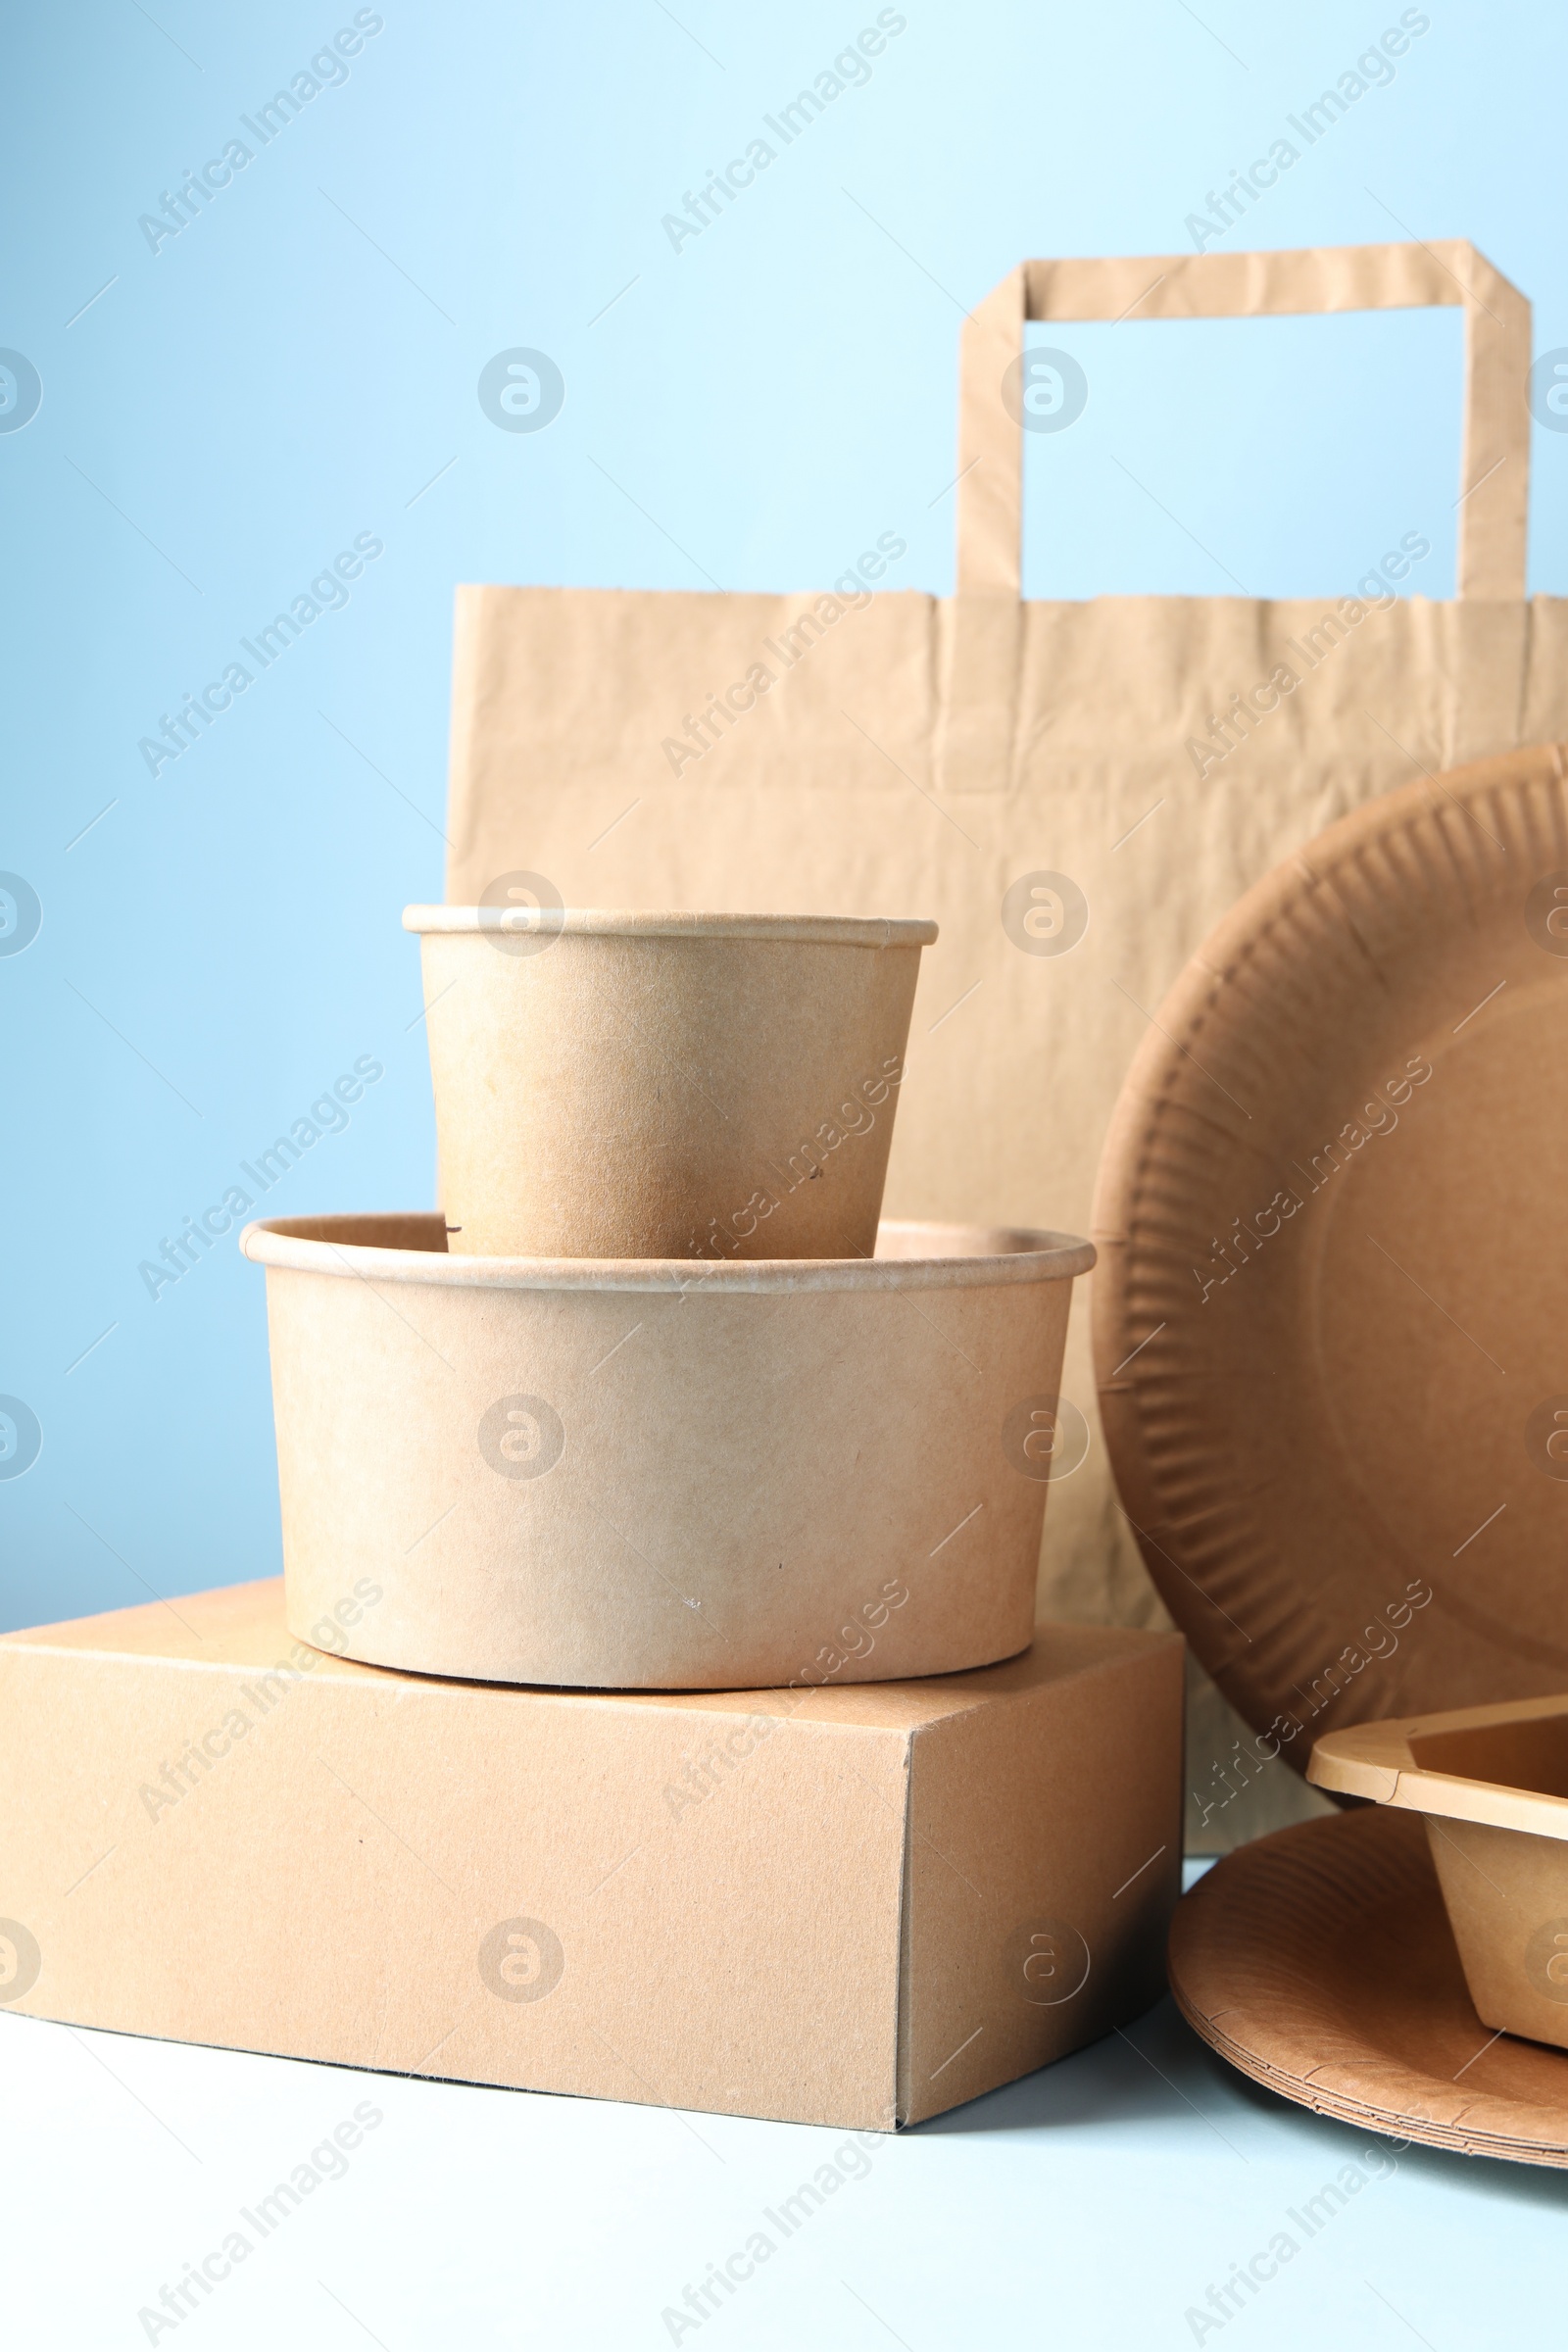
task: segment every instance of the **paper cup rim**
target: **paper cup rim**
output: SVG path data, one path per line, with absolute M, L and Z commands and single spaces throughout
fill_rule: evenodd
M 865 1292 L 966 1288 L 1069 1280 L 1092 1269 L 1097 1253 L 1092 1242 L 1052 1230 L 887 1219 L 881 1230 L 890 1234 L 928 1233 L 934 1242 L 932 1255 L 911 1257 L 714 1260 L 480 1257 L 354 1238 L 420 1222 L 445 1235 L 440 1212 L 374 1212 L 252 1220 L 238 1237 L 243 1255 L 264 1266 L 320 1275 L 449 1288 L 560 1292 L 739 1293 Z M 965 1239 L 991 1248 L 954 1248 Z
M 763 914 L 760 913 L 566 907 L 543 909 L 538 930 L 554 935 L 673 939 L 702 938 L 878 948 L 926 947 L 937 940 L 940 926 L 932 918 Z M 416 934 L 478 934 L 506 937 L 505 908 L 475 906 L 410 905 L 402 912 L 403 928 Z

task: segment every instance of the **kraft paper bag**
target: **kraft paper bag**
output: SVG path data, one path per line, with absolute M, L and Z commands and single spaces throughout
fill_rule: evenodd
M 825 592 L 793 596 L 467 586 L 457 593 L 447 898 L 471 905 L 506 874 L 530 873 L 568 906 L 935 915 L 942 935 L 924 956 L 887 1189 L 888 1215 L 1088 1229 L 1097 1160 L 1124 1071 L 1164 992 L 1217 919 L 1268 868 L 1351 808 L 1425 771 L 1568 732 L 1568 606 L 1525 593 L 1530 305 L 1467 241 L 1433 244 L 1025 263 L 980 302 L 961 329 L 956 591 L 950 601 L 888 586 L 903 543 L 886 534 Z M 1041 392 L 1023 376 L 1025 321 L 1321 313 L 1432 305 L 1463 307 L 1466 356 L 1456 601 L 1400 595 L 1420 573 L 1413 533 L 1345 595 L 1274 603 L 1228 596 L 1020 600 L 1022 427 Z M 1082 1303 L 1070 1333 L 1040 1598 L 1051 1615 L 1146 1625 L 1164 1622 L 1106 1470 Z M 1283 1773 L 1229 1810 L 1210 1806 L 1209 1846 L 1315 1806 Z M 1190 1776 L 1211 1799 L 1240 1725 L 1208 1688 L 1190 1727 Z

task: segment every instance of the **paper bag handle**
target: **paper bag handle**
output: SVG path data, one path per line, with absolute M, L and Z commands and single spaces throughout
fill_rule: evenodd
M 1457 305 L 1465 312 L 1465 385 L 1456 578 L 1459 598 L 1516 600 L 1525 595 L 1529 431 L 1525 387 L 1531 357 L 1531 304 L 1470 242 L 1456 240 L 1259 252 L 1033 261 L 1020 264 L 978 305 L 961 329 L 956 583 L 959 592 L 1021 594 L 1022 428 L 1003 400 L 1003 376 L 1022 351 L 1024 321 L 1260 316 Z

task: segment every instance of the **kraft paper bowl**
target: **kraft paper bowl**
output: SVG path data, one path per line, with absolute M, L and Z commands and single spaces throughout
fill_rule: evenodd
M 273 1219 L 247 1226 L 240 1245 L 267 1272 L 288 1622 L 300 1639 L 386 1667 L 510 1683 L 686 1690 L 900 1679 L 982 1666 L 1028 1646 L 1048 1483 L 1073 1460 L 1060 1452 L 1057 1391 L 1072 1283 L 1095 1259 L 1091 1245 L 1062 1234 L 888 1223 L 872 1259 L 692 1264 L 457 1257 L 440 1214 Z
M 1323 1735 L 1313 1747 L 1306 1778 L 1326 1789 L 1424 1816 L 1434 1864 L 1472 2001 L 1484 2026 L 1568 2049 L 1568 1694 L 1556 1694 L 1344 1728 Z
M 523 904 L 407 907 L 402 920 L 420 940 L 443 1199 L 452 1250 L 461 1255 L 779 1260 L 872 1253 L 921 949 L 938 935 L 931 921 L 627 912 L 541 906 L 541 878 L 513 876 Z

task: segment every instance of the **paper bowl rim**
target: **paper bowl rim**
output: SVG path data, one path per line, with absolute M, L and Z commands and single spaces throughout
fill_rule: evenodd
M 412 1211 L 262 1219 L 249 1221 L 238 1238 L 244 1256 L 270 1269 L 450 1289 L 688 1294 L 886 1293 L 891 1291 L 962 1289 L 1070 1280 L 1091 1269 L 1097 1254 L 1092 1242 L 1055 1230 L 914 1220 L 885 1220 L 880 1231 L 895 1236 L 927 1233 L 933 1238 L 929 1255 L 858 1258 L 691 1260 L 468 1256 L 365 1238 L 376 1229 L 423 1224 L 433 1234 L 446 1232 L 440 1212 Z M 963 1238 L 989 1247 L 954 1248 Z

